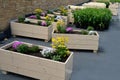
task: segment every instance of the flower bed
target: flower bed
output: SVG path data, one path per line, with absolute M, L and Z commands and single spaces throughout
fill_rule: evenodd
M 52 25 L 46 26 L 35 25 L 31 24 L 21 23 L 17 22 L 17 20 L 12 21 L 10 23 L 11 25 L 12 35 L 16 35 L 21 36 L 29 37 L 41 39 L 45 39 L 43 40 L 48 41 L 51 39 L 52 35 L 52 29 L 53 31 Z
M 67 28 L 65 32 L 65 30 L 63 31 L 62 29 L 61 33 L 59 30 L 59 32 L 53 31 L 52 38 L 57 37 L 57 36 L 62 37 L 63 36 L 68 38 L 69 40 L 67 44 L 67 47 L 70 49 L 78 49 L 89 50 L 93 50 L 95 54 L 98 50 L 99 42 L 99 34 L 95 31 L 89 31 L 89 32 L 85 30 L 80 30 L 82 31 L 76 30 L 71 30 L 73 29 L 69 27 L 70 28 Z
M 40 57 L 29 55 L 32 53 L 19 53 L 25 51 L 29 48 L 25 46 L 26 45 L 30 47 L 34 45 L 33 44 L 22 42 L 15 41 L 13 42 L 12 42 L 0 48 L 0 68 L 2 71 L 3 72 L 11 72 L 34 78 L 44 80 L 69 80 L 72 72 L 73 53 L 70 53 L 70 54 L 65 62 L 61 62 L 48 59 L 47 59 Z M 40 46 L 38 46 L 40 50 L 48 47 L 42 46 L 38 45 Z M 9 49 L 12 47 L 16 49 L 18 50 L 16 51 L 21 51 L 19 52 L 14 52 L 13 49 Z M 32 50 L 32 52 L 36 50 L 36 48 L 28 49 L 30 50 Z M 24 44 L 24 47 L 23 45 Z M 16 47 L 17 45 L 17 48 Z

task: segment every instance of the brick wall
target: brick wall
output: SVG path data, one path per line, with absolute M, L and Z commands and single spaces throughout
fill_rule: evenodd
M 45 10 L 50 9 L 61 6 L 62 5 L 64 6 L 70 4 L 76 4 L 86 2 L 90 0 L 0 0 L 0 30 L 2 30 L 6 28 L 9 24 L 9 22 L 11 19 L 15 19 L 17 16 L 24 15 L 26 13 L 32 12 L 35 8 L 41 8 Z

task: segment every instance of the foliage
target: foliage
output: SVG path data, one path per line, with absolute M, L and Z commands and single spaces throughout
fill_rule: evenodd
M 96 0 L 97 2 L 104 3 L 106 4 L 106 8 L 108 8 L 110 4 L 110 1 L 108 0 Z
M 34 53 L 39 51 L 39 47 L 34 45 L 28 48 L 29 52 L 30 52 Z
M 38 21 L 37 24 L 40 25 L 41 25 L 41 21 Z
M 61 6 L 59 9 L 61 13 L 61 15 L 66 16 L 67 16 L 68 11 L 65 7 Z
M 59 55 L 53 55 L 52 58 L 52 60 L 59 61 L 61 60 L 61 56 Z
M 119 2 L 120 4 L 120 0 L 110 0 L 110 2 L 115 3 L 115 2 Z
M 75 22 L 73 23 L 78 24 L 79 24 L 81 28 L 86 28 L 84 29 L 88 28 L 86 27 L 90 25 L 94 27 L 94 29 L 99 30 L 103 30 L 108 29 L 110 21 L 112 17 L 112 14 L 110 10 L 109 9 L 105 9 L 99 8 L 100 9 L 94 8 L 88 8 L 80 10 L 75 10 L 73 13 Z
M 80 33 L 84 35 L 88 35 L 88 31 L 86 30 L 81 30 Z
M 21 16 L 18 17 L 18 22 L 20 23 L 24 23 L 25 18 Z
M 95 29 L 91 26 L 88 26 L 87 29 L 89 31 L 93 31 Z
M 38 14 L 36 14 L 36 18 L 39 19 L 40 19 L 40 15 Z
M 69 41 L 68 40 L 66 37 L 55 37 L 57 38 L 52 38 L 52 48 L 56 49 L 55 50 L 55 53 L 58 55 L 53 58 L 56 59 L 57 58 L 58 59 L 62 58 L 60 59 L 63 59 L 69 55 L 70 53 L 70 52 L 66 46 L 65 44 Z
M 63 20 L 58 20 L 57 23 L 57 31 L 60 33 L 65 33 L 66 31 Z
M 51 10 L 47 10 L 48 15 L 49 14 L 53 14 L 53 11 Z
M 29 49 L 28 45 L 24 44 L 22 44 L 17 47 L 17 51 L 21 53 L 27 53 L 28 51 L 28 47 Z

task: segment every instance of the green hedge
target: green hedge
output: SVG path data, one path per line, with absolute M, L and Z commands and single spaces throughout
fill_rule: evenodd
M 74 22 L 77 28 L 78 27 L 85 28 L 85 30 L 88 26 L 92 26 L 95 28 L 93 29 L 99 30 L 103 30 L 108 29 L 110 21 L 112 17 L 112 14 L 110 10 L 106 8 L 107 9 L 98 8 L 100 9 L 94 8 L 88 8 L 80 10 L 76 10 L 73 12 L 74 18 Z
M 115 3 L 115 2 L 119 2 L 120 4 L 120 0 L 110 0 L 110 2 Z

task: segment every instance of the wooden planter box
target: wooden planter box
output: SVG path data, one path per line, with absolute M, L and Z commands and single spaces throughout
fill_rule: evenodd
M 44 39 L 45 41 L 49 41 L 51 39 L 52 35 L 52 29 L 53 31 L 52 25 L 51 25 L 47 27 L 35 25 L 20 23 L 19 23 L 15 21 L 11 21 L 10 25 L 11 23 L 11 27 L 12 35 L 16 35 L 28 37 L 36 38 L 40 39 Z
M 53 32 L 52 37 L 55 37 L 60 36 L 58 37 L 63 36 L 68 38 L 67 48 L 68 47 L 70 49 L 78 49 L 89 50 L 93 50 L 94 54 L 95 53 L 98 51 L 99 41 L 99 36 L 97 32 L 96 31 L 96 35 L 87 35 L 73 34 L 68 34 L 54 33 Z
M 69 16 L 62 16 L 64 20 L 65 24 L 66 27 L 68 23 L 69 23 L 68 18 L 68 17 Z M 49 16 L 60 15 L 59 13 L 55 13 L 54 11 L 54 14 L 46 14 Z
M 33 56 L 29 55 L 23 54 L 20 53 L 7 50 L 5 49 L 9 47 L 13 44 L 13 43 L 14 42 L 10 43 L 0 48 L 0 69 L 1 69 L 3 73 L 11 72 L 19 74 L 30 77 L 37 79 L 44 80 L 69 80 L 72 72 L 73 58 L 73 53 L 71 53 L 67 60 L 65 61 L 67 62 L 60 62 L 47 59 Z M 33 44 L 26 43 L 24 44 L 31 45 Z M 40 48 L 44 48 L 44 46 L 39 46 Z

